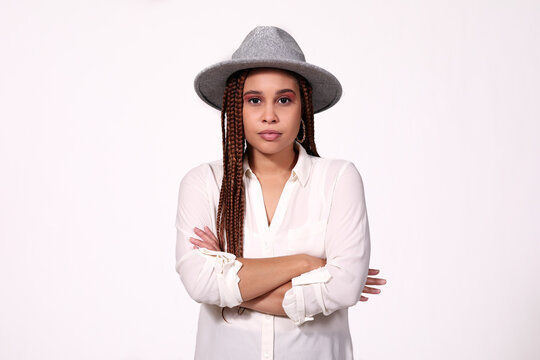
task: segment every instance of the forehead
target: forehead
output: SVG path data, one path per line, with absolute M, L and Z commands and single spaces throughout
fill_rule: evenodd
M 250 71 L 247 77 L 244 85 L 244 89 L 246 90 L 253 87 L 266 88 L 294 88 L 298 89 L 298 81 L 293 75 L 286 71 L 278 69 L 268 68 L 257 68 Z

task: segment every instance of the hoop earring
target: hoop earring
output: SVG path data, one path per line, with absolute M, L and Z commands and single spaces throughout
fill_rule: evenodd
M 304 119 L 301 119 L 301 123 L 303 130 L 303 136 L 301 140 L 300 141 L 297 137 L 296 140 L 300 143 L 301 143 L 305 140 L 306 134 L 305 124 L 303 120 Z

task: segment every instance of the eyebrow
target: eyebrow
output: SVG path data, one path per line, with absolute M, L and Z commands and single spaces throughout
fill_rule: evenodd
M 261 91 L 253 90 L 248 90 L 250 91 L 247 91 L 242 95 L 245 96 L 249 94 L 253 94 L 260 95 L 263 93 Z M 294 90 L 290 89 L 284 89 L 277 91 L 276 94 L 282 94 L 284 93 L 291 92 L 296 95 L 296 93 Z

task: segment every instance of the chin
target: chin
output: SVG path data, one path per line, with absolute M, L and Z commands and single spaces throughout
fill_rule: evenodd
M 263 154 L 270 155 L 276 154 L 282 151 L 293 144 L 295 140 L 288 142 L 283 139 L 279 140 L 281 141 L 258 141 L 254 143 L 250 143 L 250 145 L 253 149 L 258 151 Z

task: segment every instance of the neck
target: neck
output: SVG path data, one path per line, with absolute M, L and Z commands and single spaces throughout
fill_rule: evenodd
M 247 151 L 248 161 L 251 169 L 257 177 L 279 176 L 285 174 L 290 174 L 296 163 L 298 158 L 298 154 L 299 150 L 296 147 L 295 142 L 288 147 L 277 153 L 273 154 L 265 154 L 255 149 L 248 144 Z

